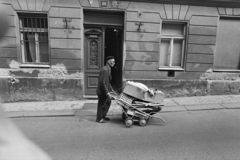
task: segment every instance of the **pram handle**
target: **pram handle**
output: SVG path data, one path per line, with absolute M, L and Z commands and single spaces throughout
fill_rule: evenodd
M 161 119 L 165 124 L 166 122 L 163 118 L 156 116 L 151 116 L 152 118 L 156 118 Z
M 109 92 L 110 99 L 111 97 L 113 100 L 117 100 L 119 96 L 116 92 L 112 91 L 113 92 Z

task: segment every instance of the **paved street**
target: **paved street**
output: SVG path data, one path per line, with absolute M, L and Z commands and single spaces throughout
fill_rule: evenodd
M 92 115 L 60 117 L 41 117 L 11 118 L 27 136 L 46 151 L 54 160 L 105 160 L 115 159 L 124 160 L 144 159 L 145 160 L 205 160 L 239 160 L 240 154 L 240 109 L 220 109 L 218 110 L 184 111 L 185 112 L 166 112 L 157 114 L 166 120 L 166 125 L 157 119 L 150 120 L 146 127 L 140 127 L 137 123 L 130 128 L 126 128 L 120 116 L 118 115 L 111 116 L 111 121 L 105 124 L 95 123 L 95 116 Z

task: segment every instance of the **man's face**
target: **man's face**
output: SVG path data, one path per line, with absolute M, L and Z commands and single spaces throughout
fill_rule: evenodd
M 112 68 L 115 64 L 115 60 L 114 59 L 110 59 L 109 61 L 108 59 L 108 63 Z

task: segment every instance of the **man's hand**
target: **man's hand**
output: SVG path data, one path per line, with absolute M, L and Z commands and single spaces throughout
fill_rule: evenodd
M 110 94 L 112 93 L 108 93 L 107 95 L 109 100 L 114 100 L 115 98 Z

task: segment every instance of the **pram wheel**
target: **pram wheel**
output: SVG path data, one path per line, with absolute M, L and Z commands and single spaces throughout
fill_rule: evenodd
M 131 127 L 133 124 L 133 120 L 129 118 L 128 117 L 125 121 L 125 125 L 128 127 Z
M 142 117 L 139 121 L 139 125 L 143 127 L 144 126 L 146 126 L 147 122 L 147 120 L 143 118 Z

